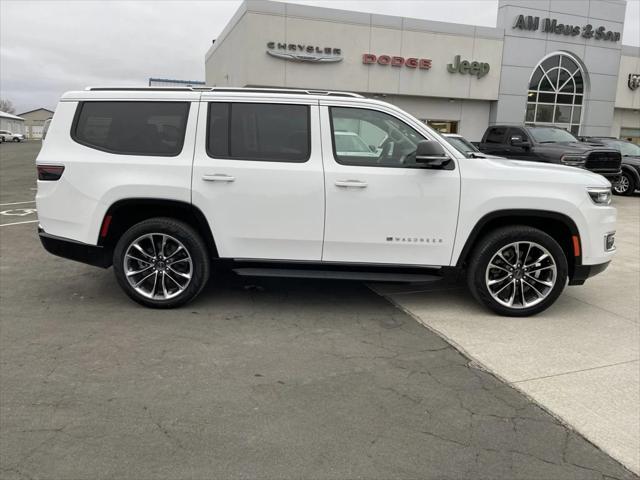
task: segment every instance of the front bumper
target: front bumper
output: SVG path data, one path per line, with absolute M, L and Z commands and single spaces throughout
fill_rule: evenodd
M 612 172 L 611 171 L 607 171 L 589 170 L 594 173 L 598 174 L 608 179 L 611 183 L 621 175 L 622 171 L 621 168 L 620 170 Z
M 573 274 L 569 281 L 569 285 L 580 285 L 584 284 L 587 279 L 596 275 L 604 271 L 609 266 L 610 262 L 609 261 L 600 264 L 592 265 L 576 265 L 574 268 Z
M 110 251 L 100 246 L 91 245 L 65 238 L 54 236 L 46 233 L 40 226 L 38 229 L 40 240 L 45 250 L 54 255 L 98 267 L 107 268 L 112 265 L 112 256 Z

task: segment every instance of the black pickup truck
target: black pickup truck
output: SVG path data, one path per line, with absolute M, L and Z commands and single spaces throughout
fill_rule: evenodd
M 496 125 L 487 129 L 478 147 L 481 152 L 513 159 L 553 163 L 583 168 L 602 175 L 610 180 L 612 184 L 617 182 L 621 174 L 621 155 L 619 150 L 606 146 L 601 143 L 581 142 L 569 132 L 561 128 L 550 126 L 528 126 Z

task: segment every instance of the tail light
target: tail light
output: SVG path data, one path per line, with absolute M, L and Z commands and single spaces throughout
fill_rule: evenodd
M 37 176 L 38 180 L 43 181 L 56 181 L 60 179 L 64 171 L 65 167 L 57 165 L 37 165 Z

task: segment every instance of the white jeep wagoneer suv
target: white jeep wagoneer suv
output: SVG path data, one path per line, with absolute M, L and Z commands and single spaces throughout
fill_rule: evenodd
M 43 245 L 50 253 L 105 268 L 113 265 L 118 283 L 133 300 L 150 307 L 175 307 L 195 298 L 207 283 L 212 262 L 227 263 L 237 274 L 403 281 L 423 281 L 451 274 L 465 274 L 472 295 L 497 313 L 516 316 L 532 315 L 547 308 L 558 298 L 566 284 L 575 285 L 606 268 L 613 255 L 616 211 L 611 205 L 610 183 L 600 176 L 578 168 L 521 161 L 466 158 L 438 134 L 398 107 L 350 93 L 275 89 L 213 88 L 205 89 L 179 88 L 92 88 L 65 94 L 57 107 L 37 161 L 39 233 Z

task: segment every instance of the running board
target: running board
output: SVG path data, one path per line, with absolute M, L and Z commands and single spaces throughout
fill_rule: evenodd
M 409 283 L 430 282 L 442 280 L 442 276 L 424 273 L 406 273 L 384 272 L 356 271 L 322 270 L 303 269 L 261 268 L 237 268 L 232 271 L 241 276 L 270 277 L 305 278 L 324 279 L 347 280 L 354 280 L 372 282 L 394 282 Z

